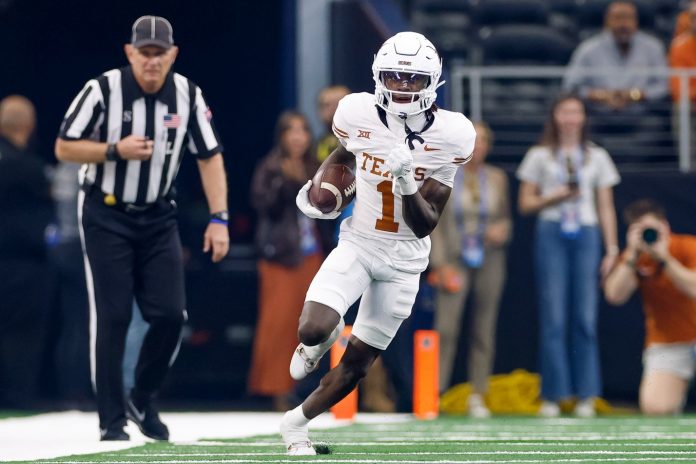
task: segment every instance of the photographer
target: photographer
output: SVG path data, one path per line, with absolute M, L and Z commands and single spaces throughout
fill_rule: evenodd
M 639 200 L 629 205 L 624 212 L 624 219 L 628 225 L 626 250 L 622 253 L 622 258 L 606 278 L 604 289 L 608 303 L 619 305 L 627 301 L 636 289 L 640 290 L 644 306 L 646 325 L 646 338 L 643 360 L 644 369 L 640 389 L 640 407 L 643 413 L 653 415 L 675 414 L 681 412 L 685 400 L 689 382 L 694 375 L 694 350 L 696 346 L 696 236 L 672 234 L 663 208 L 652 200 Z

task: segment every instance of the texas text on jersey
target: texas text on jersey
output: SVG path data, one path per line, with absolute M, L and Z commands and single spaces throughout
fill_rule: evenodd
M 406 140 L 407 134 L 403 120 L 378 108 L 373 94 L 363 93 L 353 93 L 342 99 L 335 114 L 333 131 L 345 148 L 356 156 L 356 170 L 357 190 L 353 214 L 346 224 L 353 232 L 383 238 L 402 240 L 417 240 L 416 236 L 403 219 L 401 195 L 392 191 L 392 177 L 385 164 L 390 149 Z M 439 109 L 419 114 L 423 123 L 419 131 L 407 140 L 413 156 L 413 174 L 419 188 L 427 178 L 432 178 L 451 188 L 457 168 L 469 160 L 474 148 L 475 131 L 471 122 L 461 113 Z

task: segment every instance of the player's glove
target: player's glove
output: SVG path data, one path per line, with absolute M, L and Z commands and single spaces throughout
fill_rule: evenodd
M 296 197 L 296 205 L 305 215 L 313 219 L 335 219 L 341 214 L 339 211 L 328 213 L 323 213 L 317 208 L 310 203 L 308 193 L 312 183 L 310 179 L 299 191 Z
M 398 146 L 391 150 L 386 160 L 386 164 L 394 178 L 393 189 L 393 193 L 404 195 L 413 195 L 418 191 L 418 187 L 412 173 L 413 158 L 411 152 L 407 146 L 404 144 Z

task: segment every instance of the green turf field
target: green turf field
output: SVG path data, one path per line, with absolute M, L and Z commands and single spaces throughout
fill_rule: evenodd
M 32 416 L 38 414 L 37 412 L 20 410 L 0 410 L 0 419 L 1 419 Z
M 263 436 L 246 439 L 201 442 L 195 445 L 153 444 L 118 452 L 71 457 L 42 462 L 88 463 L 105 462 L 124 464 L 139 463 L 252 463 L 257 462 L 418 463 L 422 462 L 451 463 L 467 462 L 480 463 L 518 463 L 541 462 L 574 463 L 696 462 L 696 416 L 649 418 L 632 416 L 589 419 L 562 418 L 550 419 L 499 417 L 488 420 L 475 420 L 457 417 L 446 417 L 433 421 L 417 421 L 376 425 L 355 425 L 310 433 L 313 441 L 326 443 L 332 453 L 313 457 L 286 457 L 279 436 Z

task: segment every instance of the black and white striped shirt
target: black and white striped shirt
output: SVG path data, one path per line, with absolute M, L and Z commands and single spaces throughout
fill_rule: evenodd
M 121 202 L 139 204 L 152 203 L 168 193 L 176 176 L 185 148 L 201 160 L 222 152 L 222 145 L 213 125 L 210 111 L 198 86 L 184 76 L 170 71 L 161 90 L 153 96 L 143 93 L 136 81 L 131 68 L 127 67 L 111 70 L 88 82 L 69 107 L 58 136 L 65 140 L 77 140 L 86 139 L 108 143 L 115 143 L 132 134 L 149 137 L 154 143 L 153 156 L 148 160 L 123 160 L 84 164 L 81 173 L 81 183 L 90 183 L 98 187 L 106 194 L 112 194 Z

